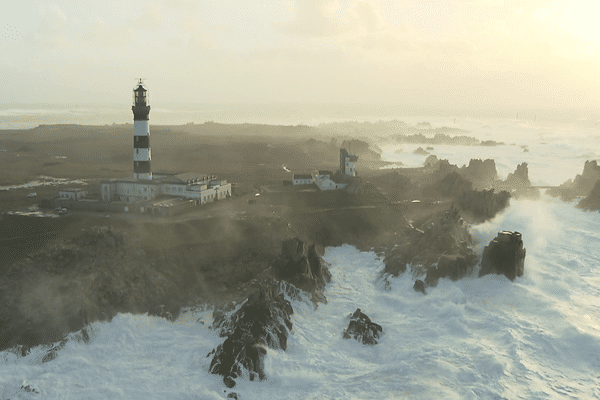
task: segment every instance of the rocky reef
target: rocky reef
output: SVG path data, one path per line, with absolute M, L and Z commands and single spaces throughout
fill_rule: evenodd
M 413 286 L 413 290 L 423 293 L 425 296 L 426 292 L 426 289 L 425 284 L 422 280 L 418 279 L 416 279 L 414 284 Z
M 495 215 L 509 205 L 510 193 L 506 191 L 495 193 L 493 189 L 479 191 L 475 190 L 467 191 L 463 191 L 457 198 L 457 206 L 476 222 L 482 222 L 497 216 Z
M 517 189 L 521 189 L 530 187 L 531 183 L 528 177 L 528 165 L 525 161 L 521 164 L 517 165 L 516 169 L 513 173 L 509 173 L 505 182 L 509 186 Z
M 318 302 L 327 303 L 323 291 L 325 285 L 331 281 L 331 275 L 325 263 L 316 252 L 314 244 L 308 245 L 297 237 L 283 241 L 281 254 L 274 261 L 272 267 L 275 277 L 290 283 L 296 287 L 311 294 L 313 302 Z
M 523 245 L 522 236 L 519 232 L 501 231 L 484 249 L 481 264 L 480 277 L 490 273 L 503 274 L 512 281 L 517 277 L 523 275 L 524 271 L 524 261 L 526 254 L 526 250 Z
M 283 297 L 278 284 L 274 279 L 270 278 L 258 283 L 255 292 L 251 294 L 238 310 L 233 313 L 230 318 L 225 318 L 224 314 L 216 314 L 213 327 L 220 330 L 220 336 L 226 337 L 225 341 L 216 348 L 210 366 L 210 372 L 221 375 L 227 387 L 233 387 L 237 378 L 244 377 L 250 380 L 262 380 L 266 378 L 264 370 L 264 357 L 266 353 L 265 347 L 286 350 L 288 331 L 293 327 L 289 317 L 293 312 L 291 304 Z
M 426 156 L 427 155 L 431 154 L 430 153 L 421 147 L 419 147 L 413 151 L 413 154 Z
M 301 291 L 307 292 L 316 306 L 318 302 L 327 303 L 323 291 L 325 286 L 332 278 L 326 264 L 316 252 L 314 244 L 309 246 L 297 237 L 283 241 L 281 253 L 273 262 L 272 266 L 257 278 L 251 281 L 252 293 L 238 306 L 234 303 L 227 304 L 224 309 L 216 309 L 213 314 L 214 322 L 212 328 L 219 329 L 221 337 L 226 337 L 225 341 L 207 356 L 213 356 L 210 366 L 210 372 L 223 376 L 224 383 L 229 387 L 235 386 L 235 379 L 242 378 L 264 380 L 266 376 L 264 369 L 264 358 L 266 354 L 266 348 L 286 350 L 289 331 L 293 327 L 289 317 L 293 314 L 293 309 L 289 301 L 284 298 L 284 293 L 294 298 Z
M 574 180 L 568 180 L 556 188 L 552 188 L 547 191 L 547 194 L 555 197 L 559 197 L 564 201 L 570 201 L 580 196 L 588 196 L 600 178 L 600 167 L 595 160 L 589 161 L 589 160 L 585 162 L 582 174 L 577 175 Z
M 509 174 L 506 180 L 500 182 L 495 185 L 495 188 L 509 191 L 514 198 L 525 198 L 534 200 L 540 198 L 541 194 L 538 188 L 533 188 L 528 176 L 528 164 L 524 162 L 517 166 L 514 172 Z
M 347 328 L 343 332 L 343 338 L 348 339 L 352 338 L 366 345 L 373 345 L 378 343 L 377 339 L 379 339 L 383 333 L 383 330 L 381 326 L 371 321 L 369 317 L 360 310 L 358 307 L 355 312 L 350 315 L 350 320 Z
M 406 271 L 408 266 L 415 277 L 426 273 L 425 283 L 434 287 L 440 278 L 447 277 L 453 279 L 458 279 L 470 273 L 477 261 L 477 257 L 473 250 L 469 247 L 472 243 L 472 239 L 466 224 L 460 216 L 458 209 L 453 206 L 448 210 L 418 223 L 410 228 L 405 242 L 387 252 L 384 259 L 385 265 L 383 273 L 395 276 Z
M 471 159 L 468 166 L 464 166 L 460 169 L 460 173 L 468 180 L 472 182 L 475 188 L 485 189 L 491 187 L 498 177 L 495 161 L 492 159 L 480 160 L 482 159 Z
M 495 189 L 479 190 L 473 190 L 474 184 L 461 172 L 454 170 L 446 174 L 434 183 L 427 186 L 423 189 L 423 195 L 433 197 L 445 197 L 454 199 L 456 206 L 463 212 L 464 216 L 476 222 L 481 222 L 495 217 L 497 213 L 501 211 L 509 205 L 510 194 L 506 189 L 495 193 Z M 492 164 L 488 163 L 488 167 L 483 167 L 486 162 L 471 162 L 470 165 L 479 165 L 479 173 L 484 173 L 486 168 L 491 168 Z M 495 165 L 493 165 L 493 171 L 495 171 Z M 494 183 L 490 181 L 490 186 Z
M 596 211 L 600 210 L 600 180 L 598 180 L 587 197 L 583 198 L 579 203 L 577 207 L 587 210 L 592 210 Z

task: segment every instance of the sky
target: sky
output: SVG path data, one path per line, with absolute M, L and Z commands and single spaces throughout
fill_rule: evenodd
M 40 1 L 22 0 L 1 7 L 0 20 L 0 103 L 128 103 L 137 78 L 145 78 L 151 102 L 273 104 L 290 103 L 313 104 L 410 104 L 466 108 L 524 107 L 597 108 L 600 103 L 600 28 L 596 19 L 600 12 L 600 2 L 589 0 L 465 0 L 445 1 L 385 0 L 124 0 Z

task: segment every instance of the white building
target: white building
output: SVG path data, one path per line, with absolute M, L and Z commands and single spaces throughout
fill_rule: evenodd
M 167 172 L 152 172 L 150 167 L 151 155 L 149 140 L 149 129 L 148 124 L 150 107 L 148 103 L 147 90 L 140 79 L 134 91 L 134 102 L 132 109 L 134 116 L 134 134 L 133 151 L 134 173 L 132 178 L 104 180 L 100 184 L 100 196 L 103 203 L 123 202 L 127 203 L 150 202 L 139 208 L 141 213 L 146 209 L 152 209 L 153 205 L 159 206 L 172 205 L 192 201 L 194 205 L 200 205 L 231 197 L 231 184 L 224 180 L 217 180 L 215 176 L 195 173 Z M 123 210 L 128 212 L 131 207 L 125 206 Z M 150 201 L 157 199 L 155 205 Z M 169 199 L 178 200 L 173 203 Z
M 135 202 L 153 200 L 160 196 L 177 197 L 194 200 L 196 205 L 200 205 L 227 198 L 231 196 L 231 184 L 224 180 L 215 180 L 213 176 L 190 173 L 162 172 L 155 172 L 152 180 L 144 181 L 138 181 L 134 179 L 115 179 L 101 182 L 101 201 L 106 202 L 120 201 L 125 202 Z
M 58 195 L 60 199 L 62 199 L 79 200 L 83 198 L 87 195 L 87 191 L 83 189 L 71 188 L 66 188 L 64 189 L 59 190 Z
M 293 185 L 309 185 L 314 183 L 314 179 L 312 175 L 310 174 L 294 174 L 292 178 L 292 181 Z
M 318 186 L 320 190 L 333 190 L 342 189 L 346 187 L 346 183 L 340 183 L 336 182 L 329 177 L 331 176 L 323 175 L 319 175 L 315 177 L 314 183 Z

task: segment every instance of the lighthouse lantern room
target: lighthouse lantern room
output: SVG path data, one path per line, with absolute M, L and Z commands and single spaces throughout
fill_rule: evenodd
M 152 175 L 150 163 L 151 159 L 151 151 L 149 141 L 149 114 L 150 108 L 148 100 L 148 91 L 143 84 L 142 79 L 139 79 L 137 86 L 133 89 L 133 104 L 132 109 L 134 116 L 134 151 L 133 155 L 134 165 L 134 179 L 139 180 L 152 180 Z

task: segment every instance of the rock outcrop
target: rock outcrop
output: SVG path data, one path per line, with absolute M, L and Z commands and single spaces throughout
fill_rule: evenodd
M 588 196 L 582 199 L 579 203 L 577 207 L 588 210 L 593 210 L 597 211 L 600 210 L 600 180 L 598 180 Z
M 493 189 L 479 191 L 475 190 L 461 192 L 457 199 L 457 206 L 469 216 L 473 218 L 475 221 L 480 222 L 493 218 L 499 212 L 509 205 L 510 193 L 505 190 L 495 194 Z
M 423 164 L 424 167 L 427 168 L 436 169 L 440 161 L 436 155 L 430 154 L 426 159 Z
M 425 284 L 422 280 L 418 279 L 417 279 L 414 284 L 413 286 L 413 290 L 426 294 L 426 291 Z
M 440 278 L 449 278 L 452 280 L 456 280 L 471 273 L 477 260 L 476 254 L 466 246 L 465 242 L 461 251 L 450 254 L 442 254 L 439 259 L 437 265 L 428 268 L 425 282 L 429 285 L 435 286 Z
M 220 329 L 221 337 L 227 337 L 225 341 L 216 348 L 210 366 L 210 373 L 223 375 L 224 383 L 229 387 L 233 387 L 237 378 L 246 376 L 251 380 L 262 380 L 266 378 L 264 366 L 265 347 L 286 350 L 287 344 L 288 331 L 292 328 L 290 317 L 293 312 L 292 306 L 282 295 L 277 282 L 272 278 L 259 283 L 255 292 L 251 294 L 238 310 L 233 313 L 230 318 L 225 318 L 223 314 L 215 315 L 215 323 L 212 327 Z
M 253 288 L 252 292 L 237 310 L 235 304 L 231 303 L 223 310 L 214 310 L 213 315 L 214 321 L 212 327 L 220 330 L 220 337 L 226 337 L 225 341 L 209 354 L 213 356 L 210 366 L 210 372 L 223 376 L 224 383 L 229 387 L 235 386 L 235 379 L 242 377 L 252 380 L 262 380 L 266 378 L 264 367 L 264 359 L 266 348 L 286 350 L 289 331 L 293 327 L 290 318 L 293 312 L 290 302 L 284 298 L 284 293 L 292 297 L 299 296 L 300 290 L 308 292 L 313 302 L 326 302 L 323 290 L 325 286 L 332 278 L 325 262 L 320 258 L 315 249 L 315 245 L 309 245 L 297 238 L 283 241 L 281 253 L 273 262 L 270 268 L 259 277 L 250 282 Z
M 498 178 L 495 162 L 493 159 L 488 159 L 484 160 L 478 159 L 471 159 L 468 166 L 464 166 L 460 169 L 460 173 L 469 181 L 473 182 L 474 187 L 483 189 L 491 187 Z
M 417 155 L 421 155 L 425 156 L 430 154 L 429 152 L 425 150 L 421 147 L 418 147 L 417 149 L 413 151 L 413 154 Z
M 435 196 L 439 196 L 456 198 L 464 192 L 472 191 L 473 184 L 463 176 L 456 171 L 454 171 L 447 174 L 440 180 L 430 187 L 425 189 L 425 193 Z
M 526 162 L 522 162 L 524 163 L 517 165 L 516 170 L 512 173 L 510 173 L 505 181 L 506 184 L 511 187 L 517 189 L 521 189 L 528 188 L 532 185 L 528 177 L 528 166 Z
M 371 321 L 369 317 L 358 308 L 350 317 L 350 321 L 348 327 L 343 332 L 343 338 L 348 339 L 353 338 L 366 345 L 373 345 L 378 343 L 377 339 L 379 339 L 383 333 L 383 330 L 381 326 Z
M 539 189 L 532 186 L 528 176 L 528 166 L 525 161 L 517 166 L 515 171 L 509 174 L 506 180 L 494 186 L 497 187 L 495 188 L 506 190 L 511 192 L 513 197 L 518 198 L 538 199 L 541 195 Z
M 405 271 L 409 265 L 414 276 L 426 274 L 425 283 L 432 286 L 436 285 L 439 278 L 447 277 L 453 279 L 458 279 L 471 272 L 477 260 L 477 256 L 469 246 L 472 242 L 472 238 L 465 223 L 462 219 L 457 208 L 451 207 L 450 209 L 420 223 L 409 232 L 406 242 L 396 247 L 387 253 L 384 260 L 385 266 L 383 273 L 395 276 Z
M 596 183 L 600 178 L 600 167 L 595 160 L 591 161 L 589 160 L 585 162 L 582 174 L 576 176 L 574 180 L 568 180 L 558 187 L 547 190 L 547 194 L 555 197 L 559 197 L 564 201 L 570 201 L 579 196 L 588 196 Z
M 309 245 L 297 238 L 292 238 L 283 242 L 281 254 L 277 257 L 273 263 L 273 267 L 276 277 L 290 283 L 296 287 L 311 294 L 313 302 L 318 302 L 327 303 L 323 291 L 325 285 L 331 281 L 331 275 L 326 264 L 319 256 L 316 252 L 314 244 Z
M 523 275 L 524 271 L 524 262 L 526 251 L 523 245 L 522 236 L 519 232 L 501 231 L 496 238 L 491 241 L 489 245 L 484 248 L 481 264 L 480 277 L 490 273 L 503 274 L 511 280 Z

